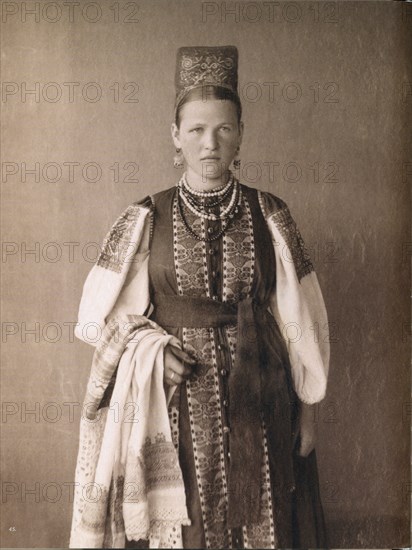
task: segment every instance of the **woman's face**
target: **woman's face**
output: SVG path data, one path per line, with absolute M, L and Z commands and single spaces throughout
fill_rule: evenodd
M 221 180 L 221 176 L 226 173 L 235 156 L 237 149 L 241 143 L 243 128 L 243 123 L 238 124 L 236 107 L 232 101 L 227 100 L 209 99 L 205 101 L 200 99 L 185 103 L 180 112 L 180 128 L 172 124 L 172 135 L 175 146 L 181 149 L 187 165 L 188 180 L 201 178 L 201 181 L 212 181 Z

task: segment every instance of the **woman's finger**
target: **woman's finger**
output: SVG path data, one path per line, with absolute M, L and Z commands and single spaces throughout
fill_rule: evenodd
M 166 377 L 170 377 L 174 373 L 183 379 L 187 379 L 192 373 L 192 369 L 188 365 L 184 365 L 181 360 L 174 356 L 172 352 L 166 348 L 164 360 L 164 364 L 165 374 Z
M 165 382 L 169 385 L 176 385 L 181 384 L 184 380 L 185 379 L 174 371 L 170 370 L 166 373 L 165 371 L 165 378 L 164 376 Z
M 164 360 L 164 364 L 166 369 L 170 369 L 174 371 L 178 374 L 184 377 L 188 377 L 192 371 L 190 366 L 183 364 L 182 360 L 174 355 L 168 348 L 166 348 Z
M 186 378 L 192 373 L 192 369 L 188 366 L 184 365 L 181 361 L 172 355 L 168 356 L 170 357 L 166 357 L 165 362 L 165 367 L 170 370 L 175 372 L 179 375 Z
M 190 364 L 195 364 L 196 360 L 192 357 L 185 351 L 173 345 L 170 345 L 169 348 L 171 352 L 175 355 L 175 357 L 179 358 L 180 360 Z

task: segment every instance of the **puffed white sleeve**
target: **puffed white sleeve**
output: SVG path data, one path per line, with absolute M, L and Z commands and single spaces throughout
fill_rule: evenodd
M 103 241 L 102 250 L 96 263 L 89 273 L 85 282 L 79 308 L 78 320 L 75 330 L 75 336 L 87 343 L 96 346 L 100 340 L 104 329 L 109 320 L 117 316 L 134 315 L 145 315 L 150 305 L 148 266 L 150 247 L 150 237 L 152 225 L 153 213 L 149 196 L 142 201 L 134 203 L 126 208 L 115 222 Z
M 270 309 L 279 326 L 288 349 L 291 365 L 294 388 L 300 400 L 308 404 L 312 404 L 320 401 L 325 397 L 329 367 L 330 350 L 329 345 L 327 312 L 318 279 L 300 233 L 286 203 L 277 197 L 267 192 L 259 192 L 260 205 L 272 238 L 276 261 L 276 289 L 272 294 L 270 300 Z

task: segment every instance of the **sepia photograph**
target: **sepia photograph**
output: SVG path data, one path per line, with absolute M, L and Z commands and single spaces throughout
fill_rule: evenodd
M 386 549 L 411 547 L 411 322 L 410 289 L 412 243 L 410 227 L 412 64 L 412 1 L 263 1 L 141 0 L 135 1 L 1 1 L 1 343 L 1 548 L 159 548 Z

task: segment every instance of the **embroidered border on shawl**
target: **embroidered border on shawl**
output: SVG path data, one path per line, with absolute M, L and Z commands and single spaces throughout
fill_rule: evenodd
M 132 253 L 137 251 L 129 250 L 132 236 L 137 222 L 141 214 L 141 206 L 135 203 L 128 207 L 116 221 L 104 240 L 102 246 L 102 250 L 97 261 L 97 265 L 106 269 L 120 273 L 127 256 L 130 258 Z
M 152 440 L 147 436 L 143 449 L 143 459 L 147 469 L 145 483 L 149 492 L 153 489 L 157 489 L 161 487 L 171 488 L 177 486 L 179 488 L 182 482 L 182 477 L 175 448 L 172 442 L 168 441 L 163 433 L 158 433 L 156 437 Z
M 91 496 L 86 500 L 81 520 L 81 529 L 88 533 L 94 535 L 95 533 L 99 534 L 103 537 L 106 525 L 107 510 L 109 499 L 109 490 L 101 487 L 97 484 L 91 484 L 95 490 L 95 494 Z M 98 498 L 94 495 L 98 492 Z

